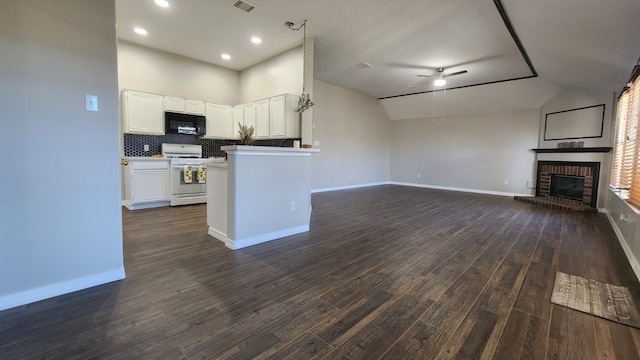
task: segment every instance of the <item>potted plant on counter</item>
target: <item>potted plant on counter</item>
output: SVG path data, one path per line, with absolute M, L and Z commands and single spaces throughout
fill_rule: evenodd
M 238 123 L 239 125 L 239 129 L 238 133 L 240 138 L 240 141 L 241 145 L 249 145 L 253 144 L 254 140 L 253 137 L 254 131 L 254 127 L 252 126 L 247 126 L 246 124 L 242 124 Z

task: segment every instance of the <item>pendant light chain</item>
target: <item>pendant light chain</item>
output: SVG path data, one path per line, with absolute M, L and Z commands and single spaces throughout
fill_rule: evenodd
M 305 18 L 303 25 L 303 62 L 302 91 L 303 97 L 305 93 L 306 72 L 306 24 L 307 20 Z
M 446 84 L 445 84 L 443 92 L 443 117 L 442 119 L 443 123 L 445 121 L 446 107 Z
M 295 24 L 292 22 L 285 22 L 285 26 L 294 31 L 299 30 L 303 28 L 303 63 L 302 86 L 302 92 L 298 106 L 295 111 L 300 113 L 315 105 L 307 94 L 305 85 L 306 81 L 306 26 L 307 20 L 305 19 L 299 27 L 294 27 Z

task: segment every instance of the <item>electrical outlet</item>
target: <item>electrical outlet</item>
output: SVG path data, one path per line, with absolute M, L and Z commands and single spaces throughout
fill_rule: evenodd
M 317 140 L 315 140 L 313 145 L 317 147 L 320 146 L 320 142 Z
M 149 151 L 149 146 L 148 144 L 144 144 L 144 151 L 147 152 Z
M 504 184 L 507 185 L 508 185 L 509 181 L 508 180 L 504 180 Z
M 419 174 L 417 174 L 417 178 L 421 178 L 421 175 Z
M 349 174 L 349 179 L 352 179 L 352 174 Z
M 290 208 L 290 209 L 292 212 L 295 211 L 295 201 L 291 201 Z

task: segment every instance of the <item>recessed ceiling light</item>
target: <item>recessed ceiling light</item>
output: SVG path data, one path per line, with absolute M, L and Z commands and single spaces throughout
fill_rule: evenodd
M 164 0 L 155 0 L 156 5 L 163 7 L 169 7 L 169 5 L 168 1 Z
M 251 42 L 255 44 L 259 44 L 263 41 L 262 40 L 260 37 L 254 36 L 252 37 L 251 38 Z
M 147 35 L 147 31 L 143 28 L 139 27 L 135 27 L 134 30 L 137 34 L 142 35 Z
M 224 52 L 221 56 L 222 59 L 225 60 L 230 60 L 231 58 L 231 56 L 229 54 L 225 53 Z

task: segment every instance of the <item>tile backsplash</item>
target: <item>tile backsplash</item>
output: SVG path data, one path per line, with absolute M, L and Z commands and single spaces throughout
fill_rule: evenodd
M 190 144 L 202 145 L 203 158 L 216 157 L 224 157 L 224 152 L 220 150 L 221 146 L 231 145 L 240 143 L 235 139 L 216 139 L 200 138 L 196 136 L 176 134 L 158 135 L 124 134 L 124 157 L 149 157 L 156 154 L 161 154 L 161 143 Z M 285 139 L 277 139 L 255 140 L 253 145 L 262 146 L 285 147 L 293 147 L 293 140 L 300 140 L 300 138 L 289 138 Z M 149 145 L 149 151 L 144 151 L 144 145 Z

